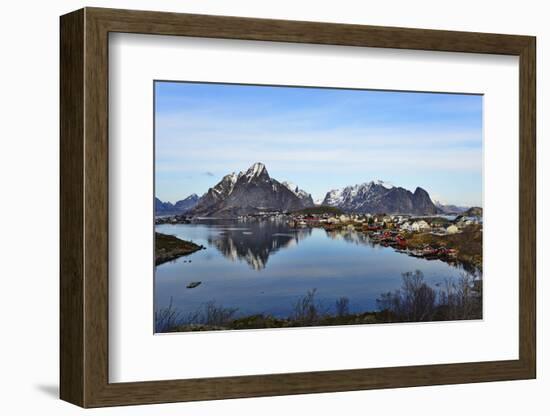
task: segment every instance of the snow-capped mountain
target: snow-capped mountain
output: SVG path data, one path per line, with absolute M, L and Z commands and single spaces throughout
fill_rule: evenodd
M 197 194 L 192 194 L 186 198 L 182 200 L 177 201 L 174 205 L 174 207 L 177 213 L 178 212 L 183 213 L 193 208 L 198 203 L 199 197 Z
M 387 181 L 379 180 L 379 179 L 375 181 L 372 181 L 374 184 L 382 186 L 388 189 L 394 188 L 394 185 L 391 183 Z
M 433 201 L 434 205 L 440 209 L 443 213 L 455 214 L 459 214 L 464 212 L 468 210 L 468 207 L 460 206 L 449 204 L 445 204 L 439 201 Z
M 292 190 L 285 185 L 270 177 L 265 165 L 261 163 L 254 163 L 246 172 L 232 173 L 223 177 L 221 181 L 203 195 L 190 214 L 197 216 L 214 217 L 234 217 L 249 214 L 274 211 L 289 211 L 298 210 L 313 205 L 311 198 L 303 197 L 306 193 L 297 187 Z
M 393 187 L 385 187 L 383 181 L 378 180 L 366 183 L 349 186 L 344 188 L 331 190 L 326 195 L 322 205 L 334 206 L 351 210 L 358 210 L 362 204 L 367 201 L 372 200 L 380 193 L 384 193 Z
M 199 199 L 198 195 L 194 194 L 189 195 L 186 199 L 180 200 L 173 204 L 170 202 L 162 202 L 159 198 L 155 198 L 155 215 L 167 215 L 182 214 L 192 209 L 197 203 Z
M 314 202 L 312 196 L 304 190 L 295 185 L 294 183 L 286 181 L 283 181 L 281 184 L 283 185 L 309 206 L 313 206 Z
M 232 173 L 224 176 L 220 182 L 206 192 L 199 200 L 197 204 L 192 211 L 192 213 L 197 212 L 206 212 L 209 207 L 213 207 L 223 202 L 231 193 L 238 179 L 243 173 L 238 174 Z
M 334 206 L 349 212 L 364 213 L 399 213 L 404 214 L 427 215 L 435 214 L 440 212 L 430 199 L 429 195 L 424 189 L 417 187 L 414 193 L 401 187 L 396 187 L 388 183 L 379 180 L 338 189 L 332 190 L 327 193 L 322 205 Z

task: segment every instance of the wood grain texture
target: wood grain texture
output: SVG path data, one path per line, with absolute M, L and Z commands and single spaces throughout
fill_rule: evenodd
M 85 354 L 86 371 L 85 376 L 85 407 L 96 401 L 108 379 L 108 225 L 108 32 L 102 29 L 99 21 L 86 12 L 85 29 L 85 41 L 86 49 L 84 53 L 86 65 L 84 69 L 85 89 L 85 105 L 84 154 L 85 162 L 84 185 L 86 190 L 84 198 L 85 217 L 84 222 L 85 242 L 84 271 L 85 275 L 84 286 L 86 296 L 84 308 L 85 314 L 84 330 L 86 335 Z
M 61 395 L 63 399 L 84 407 L 90 407 L 343 391 L 367 389 L 524 379 L 536 377 L 535 288 L 536 209 L 535 178 L 535 38 L 526 36 L 442 31 L 215 16 L 88 8 L 61 17 Z M 127 383 L 109 383 L 108 378 L 108 38 L 108 32 L 115 32 L 305 43 L 513 55 L 520 56 L 520 267 L 519 274 L 520 296 L 519 360 L 352 370 Z
M 532 377 L 536 378 L 536 42 L 533 37 L 528 45 L 523 49 L 520 55 L 520 101 L 519 105 L 520 125 L 519 137 L 520 171 L 519 185 L 520 203 L 519 211 L 520 217 L 520 256 L 519 260 L 520 292 L 520 317 L 519 321 L 520 351 L 520 359 L 529 370 Z
M 85 10 L 102 24 L 106 31 L 116 32 L 235 39 L 339 45 L 446 51 L 497 54 L 507 54 L 518 55 L 529 42 L 530 37 L 495 34 L 372 26 L 349 24 L 342 24 L 265 19 L 158 12 L 91 8 Z
M 60 200 L 60 398 L 79 405 L 84 405 L 83 379 L 85 372 L 83 357 L 84 341 L 84 319 L 83 308 L 84 300 L 83 275 L 84 236 L 83 221 L 84 213 L 83 208 L 84 186 L 83 180 L 84 164 L 83 150 L 84 126 L 84 11 L 78 11 L 61 19 L 60 26 Z

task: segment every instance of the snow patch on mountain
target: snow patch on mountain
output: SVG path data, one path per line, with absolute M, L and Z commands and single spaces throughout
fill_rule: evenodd
M 333 189 L 326 194 L 323 204 L 340 208 L 352 212 L 368 212 L 372 213 L 376 212 L 429 214 L 437 211 L 426 192 L 418 187 L 414 194 L 404 188 L 396 187 L 391 183 L 380 180 L 376 180 L 339 189 Z
M 249 183 L 255 178 L 260 176 L 263 172 L 267 173 L 264 163 L 256 162 L 248 169 L 245 175 Z
M 395 186 L 391 183 L 386 181 L 380 180 L 376 180 L 375 183 L 384 187 L 387 189 L 395 188 L 393 187 Z
M 323 202 L 324 205 L 336 206 L 340 206 L 344 204 L 353 205 L 353 199 L 357 198 L 358 196 L 368 200 L 374 196 L 370 191 L 376 187 L 380 187 L 378 189 L 388 190 L 394 188 L 394 186 L 388 182 L 377 180 L 354 185 L 339 189 L 334 189 L 328 192 Z
M 311 194 L 302 189 L 301 190 L 298 186 L 291 182 L 287 181 L 284 181 L 280 184 L 282 185 L 290 191 L 307 205 L 307 206 L 311 206 L 315 204 L 311 195 Z
M 285 181 L 284 180 L 281 184 L 284 186 L 297 196 L 301 198 L 306 198 L 310 197 L 310 194 L 303 190 L 298 187 L 298 186 L 291 182 Z
M 443 213 L 462 213 L 468 210 L 468 206 L 462 205 L 449 204 L 445 202 L 438 200 L 434 200 L 433 202 L 436 207 L 440 209 Z
M 267 211 L 293 211 L 314 205 L 311 195 L 290 183 L 283 184 L 270 177 L 264 163 L 256 162 L 243 173 L 236 174 L 232 173 L 223 177 L 221 181 L 202 196 L 192 213 L 198 216 L 210 216 L 231 217 Z
M 317 205 L 322 205 L 324 200 L 324 198 L 318 198 L 314 200 L 314 204 Z

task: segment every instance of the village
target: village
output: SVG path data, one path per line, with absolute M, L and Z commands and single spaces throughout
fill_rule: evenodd
M 372 243 L 392 248 L 414 257 L 421 257 L 429 260 L 438 259 L 453 263 L 457 260 L 480 269 L 481 265 L 481 249 L 482 215 L 457 215 L 422 217 L 408 215 L 364 214 L 342 214 L 322 213 L 316 214 L 298 213 L 289 215 L 288 225 L 293 228 L 319 227 L 328 231 L 343 230 L 350 230 L 366 233 Z

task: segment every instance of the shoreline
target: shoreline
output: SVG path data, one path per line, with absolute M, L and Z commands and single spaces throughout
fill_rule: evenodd
M 189 255 L 197 251 L 205 249 L 205 247 L 186 240 L 182 240 L 172 235 L 163 234 L 155 231 L 155 266 L 171 261 L 183 256 Z
M 361 312 L 340 314 L 336 313 L 321 313 L 315 316 L 287 317 L 278 317 L 268 314 L 259 313 L 238 317 L 231 316 L 239 309 L 215 308 L 219 316 L 227 315 L 224 322 L 180 323 L 175 322 L 161 332 L 192 332 L 215 331 L 290 328 L 318 327 L 375 324 L 382 324 L 416 322 L 444 322 L 482 319 L 482 312 L 481 308 L 469 313 L 462 311 L 462 315 L 449 316 L 450 305 L 444 304 L 435 305 L 431 316 L 426 319 L 411 319 L 387 308 L 376 310 L 369 310 Z M 479 285 L 480 280 L 475 280 L 470 301 L 480 300 L 481 295 Z
M 392 248 L 397 251 L 410 256 L 432 260 L 440 260 L 451 265 L 461 264 L 465 269 L 474 269 L 482 272 L 482 228 L 477 225 L 467 226 L 458 234 L 439 235 L 428 232 L 403 232 L 390 229 L 377 231 L 394 234 L 390 236 L 378 235 L 376 231 L 366 230 L 364 225 L 349 224 L 326 224 L 310 225 L 311 228 L 323 228 L 326 232 L 346 230 L 350 228 L 357 232 L 361 232 L 369 237 L 374 244 Z
M 483 316 L 478 316 L 450 319 L 444 319 L 442 318 L 423 321 L 413 321 L 400 319 L 392 317 L 391 313 L 387 311 L 367 311 L 362 313 L 352 314 L 344 316 L 330 316 L 314 323 L 305 323 L 287 318 L 277 318 L 260 314 L 248 316 L 236 319 L 231 324 L 218 326 L 217 325 L 195 324 L 177 326 L 163 333 L 199 332 L 216 331 L 248 330 L 267 329 L 306 328 L 357 325 L 371 325 L 426 322 L 443 322 L 460 321 L 481 320 Z
M 482 226 L 478 224 L 467 226 L 455 234 L 440 235 L 424 231 L 404 231 L 391 227 L 385 228 L 381 226 L 373 227 L 367 223 L 357 223 L 352 221 L 333 223 L 311 220 L 304 221 L 297 218 L 308 218 L 312 214 L 282 213 L 277 216 L 252 216 L 248 219 L 238 218 L 189 217 L 182 215 L 157 219 L 156 225 L 167 224 L 188 224 L 205 220 L 246 221 L 260 221 L 275 218 L 288 223 L 290 228 L 321 228 L 327 232 L 345 230 L 353 230 L 367 235 L 374 244 L 392 248 L 407 255 L 432 260 L 440 260 L 451 265 L 460 265 L 470 271 L 482 271 Z M 391 236 L 379 235 L 383 233 L 391 233 Z M 426 217 L 425 218 L 439 218 L 439 216 Z

